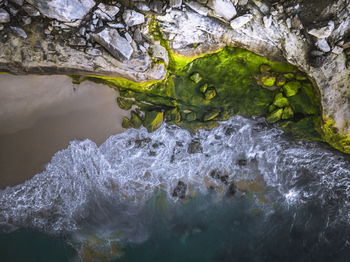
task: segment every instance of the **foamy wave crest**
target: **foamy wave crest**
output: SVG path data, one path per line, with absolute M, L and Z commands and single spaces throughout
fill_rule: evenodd
M 10 231 L 19 227 L 29 227 L 51 233 L 71 232 L 80 229 L 84 221 L 93 216 L 98 216 L 97 212 L 102 212 L 101 203 L 108 203 L 120 212 L 129 212 L 128 218 L 136 214 L 131 211 L 141 207 L 158 190 L 164 190 L 170 200 L 176 201 L 180 198 L 189 197 L 195 191 L 207 192 L 214 189 L 221 197 L 231 190 L 245 192 L 253 189 L 257 202 L 263 203 L 266 210 L 275 202 L 283 200 L 286 206 L 305 203 L 316 199 L 330 216 L 350 220 L 350 161 L 343 155 L 318 144 L 309 142 L 294 142 L 285 137 L 281 130 L 268 127 L 263 119 L 249 120 L 242 117 L 234 117 L 210 131 L 203 130 L 194 135 L 177 127 L 164 125 L 155 132 L 150 134 L 143 128 L 139 130 L 130 129 L 124 133 L 112 136 L 99 147 L 89 140 L 71 142 L 68 148 L 56 153 L 44 171 L 22 184 L 4 189 L 0 191 L 0 231 Z

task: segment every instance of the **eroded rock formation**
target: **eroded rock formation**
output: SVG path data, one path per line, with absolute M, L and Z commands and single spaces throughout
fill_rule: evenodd
M 341 140 L 345 149 L 350 150 L 350 6 L 347 0 L 332 1 L 328 0 L 316 1 L 297 0 L 283 1 L 263 0 L 229 0 L 165 1 L 161 0 L 119 1 L 102 1 L 84 0 L 65 1 L 57 0 L 44 1 L 40 0 L 1 0 L 0 5 L 0 70 L 16 74 L 36 73 L 41 74 L 61 74 L 94 75 L 124 77 L 138 82 L 163 79 L 167 73 L 168 58 L 164 44 L 153 37 L 149 30 L 149 21 L 156 19 L 173 54 L 189 57 L 195 57 L 219 50 L 227 45 L 243 47 L 256 53 L 276 60 L 287 61 L 306 73 L 317 88 L 321 98 L 324 132 L 332 139 Z

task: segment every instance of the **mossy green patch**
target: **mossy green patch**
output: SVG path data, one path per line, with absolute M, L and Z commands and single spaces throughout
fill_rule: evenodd
M 283 109 L 281 108 L 278 109 L 270 113 L 266 118 L 267 122 L 271 123 L 275 123 L 279 121 L 281 118 L 283 113 Z
M 159 128 L 163 122 L 163 118 L 164 114 L 163 112 L 153 111 L 149 111 L 145 113 L 144 123 L 143 121 L 143 123 L 149 132 L 153 132 Z
M 164 80 L 147 83 L 136 83 L 118 78 L 90 76 L 79 80 L 87 79 L 97 82 L 102 82 L 119 90 L 122 98 L 134 98 L 133 104 L 145 113 L 144 125 L 150 131 L 154 131 L 163 122 L 163 111 L 165 120 L 172 124 L 176 124 L 195 132 L 202 128 L 207 129 L 217 126 L 217 121 L 227 119 L 231 116 L 238 114 L 246 117 L 255 116 L 265 116 L 270 123 L 277 123 L 284 129 L 300 139 L 307 139 L 322 140 L 320 129 L 320 105 L 318 96 L 310 82 L 304 78 L 295 79 L 298 72 L 296 68 L 288 64 L 270 61 L 266 58 L 257 55 L 241 48 L 227 47 L 222 51 L 204 56 L 191 62 L 177 71 L 172 69 Z M 267 73 L 276 77 L 273 89 L 266 89 L 259 84 L 258 77 L 267 72 Z M 294 94 L 288 98 L 284 97 L 281 90 L 287 95 Z M 282 90 L 277 85 L 283 85 Z M 290 92 L 289 89 L 295 90 Z
M 288 97 L 295 96 L 300 88 L 301 88 L 301 83 L 298 81 L 289 81 L 291 82 L 287 82 L 283 87 L 283 90 L 286 96 Z
M 282 93 L 278 93 L 278 95 L 277 93 L 274 99 L 273 104 L 274 105 L 278 107 L 284 107 L 289 105 L 289 102 L 287 98 L 283 96 L 283 94 Z

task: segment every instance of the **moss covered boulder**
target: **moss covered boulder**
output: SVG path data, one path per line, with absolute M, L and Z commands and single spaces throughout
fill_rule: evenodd
M 298 81 L 289 81 L 291 82 L 287 82 L 283 87 L 283 90 L 286 96 L 289 97 L 293 96 L 297 94 L 299 89 L 301 88 L 301 83 Z
M 278 109 L 269 114 L 266 119 L 268 123 L 274 123 L 278 122 L 281 118 L 283 113 L 283 109 L 281 108 Z
M 198 83 L 202 80 L 202 79 L 201 75 L 197 72 L 195 73 L 190 76 L 190 78 L 193 82 L 197 84 Z
M 145 116 L 143 124 L 149 132 L 153 132 L 159 128 L 163 122 L 163 118 L 164 114 L 163 112 L 153 111 L 147 111 L 145 114 Z
M 283 96 L 283 94 L 282 93 L 278 93 L 275 97 L 273 102 L 273 106 L 274 105 L 281 108 L 289 105 L 289 102 L 287 98 Z
M 293 118 L 294 114 L 293 110 L 292 108 L 288 106 L 289 107 L 285 107 L 283 110 L 283 112 L 281 118 L 283 120 L 285 120 Z
M 216 95 L 217 93 L 215 88 L 211 87 L 209 87 L 204 94 L 205 95 L 205 99 L 208 100 L 209 100 L 213 99 Z

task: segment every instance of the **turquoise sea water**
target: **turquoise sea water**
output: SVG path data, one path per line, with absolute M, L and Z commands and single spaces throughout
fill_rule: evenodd
M 212 261 L 350 261 L 350 158 L 324 145 L 310 142 L 296 142 L 279 130 L 265 124 L 263 119 L 250 120 L 240 117 L 235 117 L 210 131 L 202 131 L 194 135 L 175 127 L 164 125 L 152 135 L 145 130 L 130 130 L 110 138 L 98 148 L 92 141 L 73 141 L 68 148 L 56 153 L 44 172 L 21 185 L 0 191 L 0 261 Z

